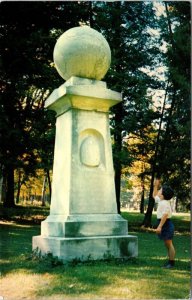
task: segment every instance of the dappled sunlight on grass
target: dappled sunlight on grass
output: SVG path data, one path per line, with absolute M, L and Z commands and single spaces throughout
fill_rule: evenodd
M 3 225 L 16 227 L 20 228 L 18 227 L 25 228 L 29 228 L 32 226 L 24 224 L 19 224 L 14 221 L 1 221 L 0 219 L 0 225 Z
M 35 299 L 35 291 L 38 290 L 44 289 L 47 285 L 50 285 L 52 280 L 52 276 L 48 275 L 30 274 L 23 273 L 22 271 L 17 270 L 17 272 L 13 273 L 8 276 L 3 277 L 1 280 L 1 295 L 2 295 L 7 299 L 13 299 L 17 300 L 26 298 L 27 299 L 31 299 L 29 300 Z
M 165 295 L 169 292 L 161 286 L 169 287 L 169 288 L 173 286 L 173 284 L 177 287 L 176 290 L 171 289 L 169 293 L 172 299 L 179 299 L 179 292 L 180 296 L 185 294 L 188 292 L 188 288 L 186 284 L 186 274 L 179 274 L 170 279 L 170 270 L 165 270 L 157 268 L 152 268 L 149 266 L 139 266 L 136 270 L 135 265 L 129 264 L 125 266 L 116 266 L 113 264 L 106 265 L 101 263 L 97 266 L 91 266 L 91 270 L 83 266 L 75 267 L 71 269 L 67 270 L 65 274 L 55 274 L 55 277 L 52 282 L 52 285 L 43 290 L 37 294 L 39 296 L 44 295 L 51 296 L 49 295 L 62 294 L 67 296 L 72 295 L 82 298 L 83 296 L 87 299 L 91 294 L 94 300 L 94 294 L 98 298 L 103 296 L 107 299 L 157 299 L 157 295 Z M 173 297 L 177 294 L 177 298 Z
M 52 283 L 52 285 L 42 292 L 38 293 L 39 296 L 45 294 L 48 296 L 52 294 L 62 293 L 66 295 L 85 295 L 87 298 L 87 295 L 97 295 L 104 296 L 111 299 L 119 297 L 120 298 L 128 298 L 132 297 L 133 300 L 138 294 L 138 290 L 145 288 L 136 284 L 134 279 L 126 278 L 126 272 L 123 277 L 121 273 L 114 274 L 110 272 L 98 272 L 98 270 L 93 267 L 93 272 L 88 272 L 87 277 L 83 266 L 79 268 L 74 270 L 70 270 L 70 275 L 69 273 L 65 275 L 55 277 Z

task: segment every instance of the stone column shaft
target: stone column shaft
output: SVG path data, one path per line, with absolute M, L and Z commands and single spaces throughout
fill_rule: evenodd
M 50 216 L 42 223 L 41 230 L 42 235 L 49 236 L 92 236 L 126 234 L 128 229 L 127 223 L 117 212 L 116 196 L 115 191 L 113 162 L 112 157 L 111 140 L 109 126 L 109 108 L 121 101 L 121 94 L 107 89 L 106 84 L 104 82 L 73 77 L 58 89 L 54 91 L 46 101 L 46 108 L 57 111 L 56 132 L 51 205 L 50 212 Z

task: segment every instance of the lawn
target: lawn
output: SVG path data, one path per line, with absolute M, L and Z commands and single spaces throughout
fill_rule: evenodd
M 0 296 L 4 296 L 4 300 L 19 300 L 23 299 L 34 300 L 93 299 L 183 299 L 190 299 L 189 295 L 190 285 L 190 215 L 175 215 L 173 219 L 176 225 L 176 234 L 174 238 L 174 242 L 177 254 L 176 259 L 176 265 L 174 270 L 166 270 L 161 267 L 166 259 L 166 252 L 162 242 L 158 240 L 154 232 L 149 230 L 141 230 L 139 225 L 144 217 L 138 213 L 133 213 L 123 212 L 122 215 L 129 220 L 129 233 L 138 236 L 139 246 L 139 254 L 138 258 L 125 261 L 116 260 L 95 262 L 79 263 L 74 262 L 67 265 L 63 265 L 58 261 L 50 256 L 43 258 L 39 258 L 31 253 L 31 244 L 32 236 L 40 234 L 40 226 L 32 223 L 30 218 L 30 222 L 14 221 L 9 217 L 7 222 L 4 218 L 0 223 L 1 245 L 1 289 Z M 155 220 L 155 214 L 152 219 Z

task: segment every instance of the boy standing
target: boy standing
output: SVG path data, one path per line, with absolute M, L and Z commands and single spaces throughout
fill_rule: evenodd
M 175 250 L 172 241 L 174 233 L 174 226 L 171 220 L 172 212 L 171 206 L 169 200 L 173 197 L 174 193 L 172 189 L 167 185 L 163 185 L 160 190 L 160 179 L 156 179 L 154 183 L 153 197 L 156 203 L 158 203 L 157 212 L 157 216 L 158 226 L 156 230 L 156 234 L 157 233 L 159 238 L 164 241 L 165 246 L 167 249 L 169 260 L 167 264 L 166 263 L 165 268 L 174 268 Z

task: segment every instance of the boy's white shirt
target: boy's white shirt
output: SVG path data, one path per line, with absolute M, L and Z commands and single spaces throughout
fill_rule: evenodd
M 164 214 L 166 213 L 168 214 L 168 218 L 171 218 L 172 214 L 172 211 L 170 203 L 168 200 L 161 200 L 159 196 L 157 196 L 159 195 L 155 196 L 155 203 L 159 204 L 158 205 L 157 210 L 157 219 L 161 219 Z

